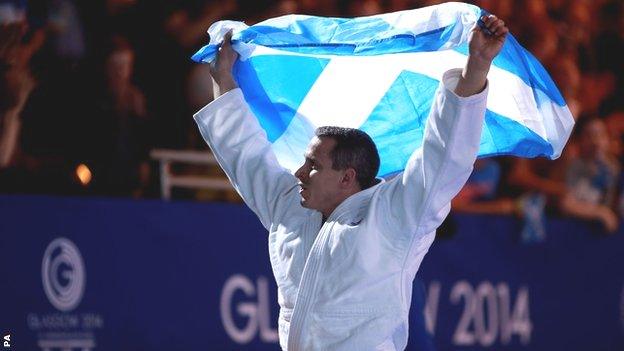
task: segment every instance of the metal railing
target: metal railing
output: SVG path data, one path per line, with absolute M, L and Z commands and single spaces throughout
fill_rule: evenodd
M 168 201 L 171 197 L 171 188 L 178 187 L 196 189 L 232 190 L 233 188 L 227 179 L 210 177 L 195 175 L 177 175 L 172 173 L 171 168 L 171 163 L 178 163 L 213 166 L 218 164 L 215 158 L 210 152 L 198 151 L 186 151 L 159 149 L 155 149 L 150 152 L 150 157 L 154 160 L 159 161 L 161 185 L 161 196 Z

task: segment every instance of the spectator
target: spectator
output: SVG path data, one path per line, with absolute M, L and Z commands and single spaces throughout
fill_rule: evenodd
M 36 37 L 26 44 L 23 43 L 23 38 L 27 31 L 27 25 L 24 20 L 0 26 L 0 157 L 0 169 L 7 168 L 13 163 L 19 147 L 19 137 L 21 129 L 21 113 L 35 85 L 35 81 L 30 71 L 29 62 L 32 55 L 40 45 L 32 42 Z
M 390 0 L 386 1 L 387 12 L 391 12 L 408 10 L 413 7 L 412 1 L 408 0 Z M 503 19 L 502 15 L 500 15 Z
M 501 175 L 501 170 L 500 166 L 496 160 L 491 158 L 485 158 L 476 161 L 473 172 L 465 185 L 452 202 L 452 207 L 454 211 L 468 213 L 493 214 L 503 214 L 507 215 L 512 214 L 516 211 L 515 201 L 509 198 L 498 198 L 497 193 Z
M 605 5 L 598 13 L 600 17 L 599 25 L 596 36 L 592 43 L 591 51 L 594 58 L 595 70 L 607 72 L 613 75 L 615 80 L 614 88 L 610 95 L 605 98 L 601 101 L 601 114 L 609 114 L 615 111 L 624 109 L 624 104 L 622 97 L 624 93 L 624 4 L 620 1 L 609 1 Z
M 347 17 L 355 17 L 368 16 L 381 13 L 382 11 L 382 3 L 378 0 L 364 0 L 362 1 L 345 1 L 341 10 L 344 12 Z
M 556 83 L 565 99 L 570 110 L 576 120 L 581 114 L 583 110 L 579 93 L 581 89 L 581 74 L 577 64 L 572 54 L 567 52 L 557 54 L 557 60 L 553 63 L 551 60 L 550 71 L 553 79 Z
M 531 242 L 542 241 L 546 235 L 544 224 L 544 218 L 546 214 L 559 214 L 559 204 L 565 192 L 565 184 L 562 179 L 561 168 L 562 160 L 552 161 L 544 158 L 528 159 L 513 158 L 507 182 L 515 189 L 518 200 L 518 210 L 524 221 L 524 228 L 522 234 L 523 242 Z
M 48 19 L 48 27 L 54 34 L 53 40 L 54 42 L 54 50 L 57 57 L 62 60 L 70 63 L 76 63 L 83 60 L 86 54 L 86 45 L 84 35 L 84 30 L 81 17 L 73 0 L 53 0 L 51 3 Z
M 577 157 L 572 159 L 566 170 L 566 192 L 562 202 L 562 209 L 564 213 L 581 219 L 596 221 L 600 222 L 607 233 L 613 233 L 618 227 L 618 220 L 613 208 L 613 204 L 616 188 L 616 182 L 619 172 L 620 165 L 609 153 L 609 139 L 606 126 L 603 120 L 595 118 L 581 120 L 577 126 L 579 153 Z
M 95 100 L 94 120 L 98 126 L 94 132 L 101 137 L 94 146 L 98 160 L 99 168 L 95 174 L 98 186 L 102 190 L 107 194 L 139 196 L 148 184 L 149 178 L 149 167 L 147 161 L 147 154 L 150 141 L 148 133 L 148 125 L 149 121 L 145 98 L 140 89 L 132 83 L 134 64 L 134 51 L 127 41 L 121 37 L 115 37 L 112 41 L 112 45 L 109 53 L 105 58 L 104 67 L 105 77 L 103 86 L 105 90 L 97 92 Z

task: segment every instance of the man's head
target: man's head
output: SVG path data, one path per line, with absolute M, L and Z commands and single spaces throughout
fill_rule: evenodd
M 305 163 L 298 169 L 295 175 L 299 180 L 301 185 L 302 206 L 320 211 L 326 217 L 344 200 L 351 195 L 376 184 L 376 175 L 379 169 L 380 161 L 377 149 L 371 138 L 365 133 L 357 129 L 337 127 L 321 127 L 316 130 L 315 135 L 308 147 Z
M 595 117 L 587 117 L 579 120 L 576 126 L 577 132 L 580 136 L 580 144 L 579 142 L 581 156 L 592 159 L 604 157 L 609 152 L 609 135 L 607 127 L 604 121 Z

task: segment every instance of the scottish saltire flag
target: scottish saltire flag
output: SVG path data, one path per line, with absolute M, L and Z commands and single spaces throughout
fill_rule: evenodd
M 444 72 L 465 65 L 468 51 L 467 41 L 469 32 L 482 13 L 481 8 L 463 3 L 447 3 L 420 9 L 351 19 L 290 15 L 270 19 L 249 27 L 242 22 L 220 21 L 209 28 L 210 42 L 192 57 L 197 62 L 211 62 L 227 30 L 234 29 L 233 47 L 241 55 L 234 68 L 234 75 L 248 103 L 266 132 L 279 161 L 284 167 L 294 170 L 303 162 L 303 155 L 316 127 L 330 125 L 358 128 L 371 135 L 379 149 L 381 160 L 380 177 L 402 170 L 413 151 L 422 145 L 424 128 L 435 91 Z M 542 65 L 509 34 L 501 52 L 494 61 L 488 77 L 490 88 L 479 156 L 510 155 L 525 157 L 547 156 L 553 159 L 559 156 L 570 134 L 574 121 L 565 101 Z

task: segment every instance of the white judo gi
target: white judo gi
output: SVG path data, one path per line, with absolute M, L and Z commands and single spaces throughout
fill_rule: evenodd
M 351 351 L 382 350 L 404 350 L 408 337 L 408 317 L 411 301 L 413 280 L 425 254 L 434 240 L 435 231 L 449 212 L 451 199 L 457 194 L 471 173 L 478 149 L 486 106 L 487 90 L 469 97 L 459 97 L 453 92 L 461 73 L 460 68 L 446 72 L 435 97 L 425 131 L 423 146 L 413 153 L 403 173 L 388 181 L 359 192 L 344 200 L 323 223 L 321 213 L 301 206 L 297 178 L 279 165 L 263 130 L 245 102 L 240 89 L 229 91 L 199 111 L 194 117 L 204 138 L 235 187 L 269 232 L 268 238 L 270 259 L 277 284 L 280 309 L 278 324 L 280 345 L 285 350 L 347 350 Z

